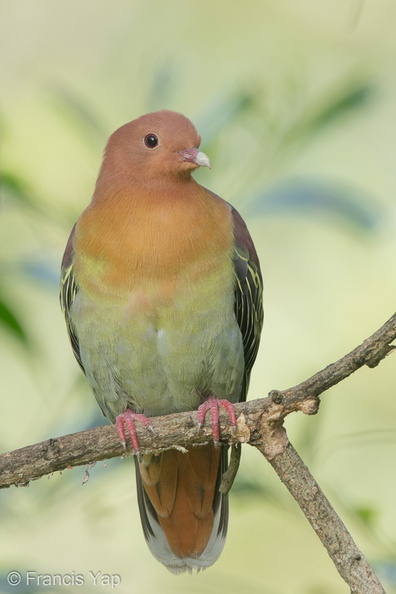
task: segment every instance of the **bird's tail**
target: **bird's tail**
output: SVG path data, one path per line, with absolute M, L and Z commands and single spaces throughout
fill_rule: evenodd
M 221 553 L 226 538 L 228 519 L 228 496 L 220 493 L 219 489 L 221 478 L 227 467 L 227 447 L 216 448 L 210 444 L 189 449 L 186 454 L 176 450 L 169 450 L 157 455 L 144 455 L 142 462 L 136 461 L 137 491 L 142 525 L 146 540 L 153 555 L 173 573 L 203 569 L 213 564 Z

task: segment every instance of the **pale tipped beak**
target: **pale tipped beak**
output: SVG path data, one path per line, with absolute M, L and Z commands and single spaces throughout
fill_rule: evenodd
M 194 163 L 198 166 L 208 167 L 210 170 L 211 166 L 210 161 L 207 155 L 196 148 L 192 147 L 193 148 L 188 148 L 178 152 L 178 154 L 182 157 L 183 161 Z

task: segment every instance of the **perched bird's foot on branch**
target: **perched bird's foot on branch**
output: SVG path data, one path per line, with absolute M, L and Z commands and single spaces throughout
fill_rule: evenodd
M 210 411 L 211 417 L 213 440 L 216 446 L 219 442 L 220 437 L 219 426 L 219 408 L 222 407 L 227 411 L 233 430 L 236 430 L 236 416 L 234 407 L 232 403 L 225 399 L 219 399 L 213 396 L 209 396 L 198 408 L 198 431 L 202 426 L 207 412 Z
M 135 454 L 140 455 L 140 447 L 136 432 L 135 423 L 137 421 L 141 422 L 149 431 L 154 432 L 149 419 L 145 415 L 134 413 L 131 409 L 127 408 L 125 412 L 116 417 L 116 426 L 121 443 L 125 450 L 126 447 L 126 441 L 125 428 L 131 440 Z

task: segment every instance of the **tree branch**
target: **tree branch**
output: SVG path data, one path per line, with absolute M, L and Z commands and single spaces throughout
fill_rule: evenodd
M 290 412 L 297 410 L 292 407 L 298 402 L 309 401 L 343 380 L 364 365 L 372 368 L 378 365 L 380 361 L 396 348 L 392 343 L 396 338 L 396 312 L 390 319 L 373 334 L 369 337 L 360 345 L 334 363 L 333 363 L 296 386 L 282 391 L 273 390 L 270 395 L 274 401 L 287 407 L 291 405 L 292 409 Z M 305 412 L 309 414 L 309 411 L 302 409 Z
M 385 591 L 364 555 L 357 547 L 352 537 L 306 466 L 290 442 L 285 450 L 269 461 L 280 478 L 297 502 L 326 549 L 340 575 L 350 587 L 352 594 L 385 594 Z
M 245 442 L 257 447 L 269 461 L 297 501 L 311 524 L 327 549 L 340 574 L 350 585 L 352 594 L 381 594 L 384 590 L 339 518 L 288 440 L 283 424 L 284 418 L 292 412 L 302 411 L 306 414 L 316 414 L 319 406 L 319 395 L 344 379 L 364 365 L 374 367 L 396 347 L 390 345 L 396 338 L 396 313 L 384 325 L 351 352 L 296 386 L 282 391 L 272 390 L 267 398 L 236 404 L 235 408 L 238 419 L 236 433 L 230 425 L 228 415 L 221 413 L 220 417 L 222 442 L 231 444 Z M 46 474 L 72 467 L 126 454 L 119 442 L 117 431 L 114 426 L 105 426 L 49 440 L 0 455 L 0 488 L 23 485 Z M 211 441 L 211 427 L 204 427 L 197 432 L 197 412 L 190 411 L 151 419 L 154 435 L 149 434 L 145 428 L 138 426 L 137 431 L 142 453 L 156 452 L 177 447 L 181 449 L 194 445 L 201 445 Z

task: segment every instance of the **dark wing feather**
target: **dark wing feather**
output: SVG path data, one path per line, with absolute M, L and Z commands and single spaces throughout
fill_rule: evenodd
M 259 261 L 252 239 L 244 221 L 238 212 L 232 207 L 232 214 L 234 222 L 234 267 L 236 280 L 235 287 L 235 305 L 234 309 L 236 317 L 242 336 L 244 349 L 245 367 L 245 382 L 242 399 L 245 399 L 251 370 L 257 355 L 263 322 L 263 284 Z
M 60 303 L 62 311 L 65 317 L 68 332 L 75 357 L 81 368 L 84 372 L 84 368 L 81 359 L 78 337 L 75 333 L 71 323 L 70 314 L 70 309 L 78 291 L 78 287 L 75 281 L 73 270 L 73 239 L 75 227 L 74 226 L 70 235 L 64 254 L 62 262 L 61 271 L 60 296 Z

